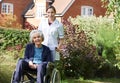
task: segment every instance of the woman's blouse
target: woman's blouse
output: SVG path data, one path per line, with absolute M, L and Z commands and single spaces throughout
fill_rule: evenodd
M 52 50 L 55 50 L 55 47 L 59 46 L 58 45 L 58 40 L 59 38 L 63 38 L 64 36 L 64 31 L 63 24 L 61 23 L 56 19 L 53 23 L 49 25 L 48 19 L 47 18 L 43 18 L 45 19 L 41 19 L 43 20 L 41 21 L 39 26 L 38 29 L 39 30 L 43 32 L 44 37 L 44 41 L 41 43 L 49 47 L 51 51 Z

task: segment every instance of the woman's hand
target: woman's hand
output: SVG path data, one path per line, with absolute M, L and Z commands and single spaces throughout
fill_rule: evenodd
M 55 47 L 55 50 L 58 52 L 64 51 L 64 49 L 57 47 Z
M 56 51 L 59 52 L 62 50 L 62 46 L 64 38 L 60 38 L 59 41 L 59 45 L 56 47 L 55 48 Z
M 29 61 L 29 67 L 33 69 L 36 69 L 37 67 L 37 65 L 35 63 L 34 65 L 32 61 Z
M 58 53 L 60 51 L 59 47 L 56 47 L 55 49 Z

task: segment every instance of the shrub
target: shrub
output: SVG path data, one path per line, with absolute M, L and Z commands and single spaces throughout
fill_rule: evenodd
M 96 73 L 96 76 L 102 78 L 111 78 L 115 77 L 116 78 L 120 78 L 120 69 L 116 66 L 115 66 L 108 61 L 107 60 L 103 62 L 99 68 Z
M 69 21 L 65 21 L 64 23 L 65 27 L 65 39 L 63 49 L 64 47 L 64 51 L 61 52 L 62 56 L 61 59 L 63 64 L 62 67 L 63 69 L 64 67 L 63 71 L 62 71 L 65 76 L 70 77 L 79 78 L 81 76 L 85 78 L 90 78 L 95 77 L 96 70 L 98 69 L 103 59 L 99 56 L 97 55 L 96 48 L 94 45 L 89 44 L 87 35 L 86 34 L 84 31 L 85 30 L 79 30 L 79 29 L 78 25 L 73 25 L 73 24 L 70 19 Z
M 118 52 L 119 46 L 120 46 L 119 41 L 119 30 L 114 24 L 113 20 L 109 19 L 105 17 L 87 17 L 87 19 L 79 16 L 77 17 L 68 19 L 68 21 L 64 21 L 65 29 L 65 39 L 63 47 L 64 49 L 61 54 L 62 54 L 61 61 L 63 65 L 62 66 L 63 69 L 60 70 L 62 70 L 62 74 L 69 77 L 73 77 L 77 78 L 80 76 L 84 77 L 85 78 L 90 78 L 95 77 L 99 70 L 102 71 L 102 76 L 107 70 L 107 68 L 109 68 L 108 72 L 114 72 L 112 73 L 105 73 L 108 74 L 104 76 L 108 77 L 115 76 L 116 71 L 116 67 L 119 68 L 118 66 L 119 62 L 119 59 L 115 59 L 119 57 L 120 52 Z M 106 62 L 107 60 L 108 64 Z M 117 67 L 116 65 L 117 63 Z M 116 56 L 117 55 L 119 56 Z M 104 64 L 105 63 L 107 64 Z
M 119 35 L 120 32 L 118 24 L 115 24 L 113 20 L 111 19 L 106 18 L 108 17 L 87 17 L 87 19 L 79 16 L 76 18 L 70 18 L 73 20 L 71 20 L 73 24 L 78 26 L 79 30 L 84 30 L 85 34 L 86 33 L 88 40 L 89 38 L 89 43 L 96 46 L 97 50 L 98 50 L 100 55 L 104 58 L 108 60 L 108 61 L 114 65 L 118 63 L 119 62 L 115 59 L 120 56 L 116 56 L 119 55 L 120 55 L 120 51 L 118 52 L 119 47 L 120 45 L 119 40 L 120 42 L 120 35 L 119 37 L 120 33 Z
M 28 30 L 33 30 L 39 28 L 37 27 L 36 27 L 28 22 L 25 22 L 25 27 L 24 28 Z
M 0 20 L 0 26 L 8 28 L 21 28 L 23 26 L 21 25 L 15 21 L 17 20 L 17 19 L 15 15 L 11 15 L 10 13 L 10 15 L 4 14 L 0 14 L 0 18 L 1 22 Z
M 0 45 L 1 49 L 0 47 L 1 50 L 6 50 L 4 49 L 9 50 L 21 50 L 26 44 L 27 43 L 29 42 L 29 31 L 24 30 L 10 29 L 4 29 L 0 28 Z

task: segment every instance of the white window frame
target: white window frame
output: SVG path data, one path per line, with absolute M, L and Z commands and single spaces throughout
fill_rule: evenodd
M 13 4 L 9 3 L 2 3 L 1 12 L 3 14 L 12 14 L 13 16 Z
M 44 16 L 46 7 L 45 4 L 41 3 L 40 3 L 38 4 L 37 4 L 36 17 L 37 18 L 42 18 Z
M 93 7 L 91 6 L 81 6 L 81 16 L 93 16 Z

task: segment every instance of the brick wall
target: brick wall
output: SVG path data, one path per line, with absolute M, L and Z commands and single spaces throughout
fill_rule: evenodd
M 17 22 L 20 23 L 21 25 L 23 25 L 24 20 L 22 15 L 23 13 L 26 8 L 30 4 L 32 0 L 3 0 L 2 4 L 4 2 L 4 3 L 11 3 L 14 4 L 14 9 L 13 11 L 15 16 L 16 15 L 17 16 Z M 0 5 L 0 9 L 1 9 L 1 5 Z M 0 11 L 1 12 L 1 10 Z M 0 3 L 1 4 L 1 3 Z
M 101 0 L 75 0 L 75 1 L 65 14 L 63 17 L 65 19 L 69 17 L 69 16 L 74 17 L 78 16 L 76 15 L 81 15 L 81 6 L 92 6 L 93 8 L 93 12 L 94 10 L 93 14 L 97 16 L 101 16 L 100 15 L 104 16 L 106 11 L 106 9 L 101 7 L 102 5 Z

